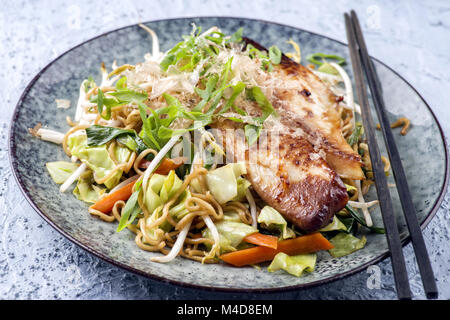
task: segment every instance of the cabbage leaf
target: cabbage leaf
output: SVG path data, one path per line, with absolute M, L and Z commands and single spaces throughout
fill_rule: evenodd
M 314 271 L 316 261 L 317 257 L 315 253 L 307 254 L 302 254 L 294 256 L 288 256 L 287 254 L 280 252 L 274 258 L 268 268 L 268 272 L 274 272 L 281 269 L 295 276 L 299 277 L 305 272 L 310 272 Z
M 79 200 L 90 203 L 94 203 L 98 201 L 101 197 L 101 196 L 105 194 L 106 190 L 105 188 L 102 188 L 96 185 L 95 184 L 91 170 L 86 170 L 79 178 L 77 184 L 73 191 L 73 193 Z
M 240 217 L 238 213 L 234 211 L 227 211 L 225 212 L 224 213 L 224 221 L 242 222 Z
M 87 164 L 89 168 L 93 170 L 97 179 L 100 179 L 110 174 L 116 165 L 111 158 L 105 145 L 90 147 L 87 146 L 87 138 L 85 134 L 72 134 L 68 140 L 68 144 L 71 154 L 75 156 Z M 122 175 L 122 170 L 119 170 L 103 184 L 109 189 L 110 189 L 117 185 Z M 126 149 L 123 147 L 117 147 L 120 148 Z
M 363 248 L 366 243 L 366 238 L 364 235 L 360 240 L 356 237 L 349 233 L 341 232 L 334 237 L 329 240 L 334 246 L 334 248 L 329 250 L 329 252 L 332 256 L 337 258 L 340 257 L 345 256 Z
M 70 162 L 62 161 L 53 161 L 55 162 L 50 162 L 46 163 L 46 167 L 51 177 L 55 183 L 60 184 L 64 183 L 73 173 L 78 167 L 78 165 L 74 163 Z
M 239 178 L 242 174 L 246 174 L 246 168 L 244 163 L 232 163 L 211 171 L 206 175 L 206 180 L 208 188 L 217 201 L 221 204 L 223 204 L 229 201 L 242 197 L 242 191 L 245 195 L 246 184 L 248 186 L 244 181 L 241 181 L 241 188 L 238 187 L 238 182 Z M 241 196 L 239 193 L 240 190 Z
M 347 231 L 347 229 L 346 225 L 339 220 L 336 216 L 334 216 L 332 222 L 321 229 L 320 228 L 319 232 L 340 231 L 338 230 Z
M 241 222 L 233 221 L 227 219 L 214 223 L 217 229 L 219 234 L 219 238 L 220 252 L 223 253 L 232 251 L 236 251 L 238 247 L 246 236 L 258 232 L 256 228 Z M 213 239 L 213 237 L 209 228 L 205 228 L 202 233 L 203 237 Z
M 293 230 L 287 227 L 287 222 L 278 211 L 273 208 L 269 206 L 265 206 L 261 211 L 259 216 L 257 220 L 261 225 L 264 228 L 270 231 L 274 231 L 280 234 L 281 239 L 293 238 L 296 236 Z
M 168 175 L 153 174 L 148 183 L 147 189 L 144 193 L 143 203 L 147 211 L 151 214 L 148 219 L 147 223 L 150 223 L 159 218 L 162 214 L 163 205 L 169 201 L 179 190 L 183 183 L 181 179 L 179 179 L 174 170 L 171 170 Z M 185 201 L 191 196 L 189 191 L 184 191 L 169 209 L 169 213 L 174 220 L 179 220 L 189 212 L 185 207 Z M 172 229 L 172 225 L 167 221 L 166 221 L 158 227 L 167 232 Z M 151 237 L 154 236 L 154 230 L 148 230 Z

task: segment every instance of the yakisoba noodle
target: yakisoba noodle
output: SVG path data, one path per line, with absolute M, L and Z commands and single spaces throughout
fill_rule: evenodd
M 206 174 L 207 170 L 203 168 L 198 168 L 186 177 L 182 186 L 178 191 L 162 208 L 158 207 L 155 211 L 162 211 L 162 215 L 156 220 L 151 223 L 147 223 L 150 213 L 142 206 L 145 215 L 138 220 L 139 230 L 136 230 L 136 244 L 142 249 L 148 251 L 160 251 L 167 254 L 166 246 L 172 247 L 174 242 L 174 238 L 186 224 L 192 222 L 197 218 L 207 215 L 217 221 L 223 219 L 223 209 L 208 192 L 205 194 L 192 193 L 192 195 L 186 199 L 185 206 L 189 213 L 183 217 L 180 221 L 176 222 L 171 219 L 169 213 L 169 208 L 178 198 L 183 192 L 189 189 L 189 185 L 192 180 Z M 198 237 L 192 238 L 188 236 L 185 241 L 184 251 L 181 255 L 194 260 L 200 261 L 209 254 L 206 251 L 197 249 L 198 244 L 211 244 L 211 240 L 206 238 Z M 169 221 L 175 228 L 175 231 L 163 233 L 159 230 L 155 240 L 147 236 L 146 229 L 155 229 L 165 221 Z M 192 229 L 197 228 L 193 224 Z
M 148 251 L 160 251 L 167 254 L 166 246 L 172 247 L 175 240 L 174 238 L 185 225 L 199 217 L 207 215 L 217 221 L 223 219 L 223 209 L 209 192 L 205 194 L 192 193 L 192 196 L 186 200 L 186 209 L 190 212 L 178 222 L 173 221 L 168 214 L 170 206 L 176 201 L 181 194 L 189 188 L 189 184 L 191 180 L 207 173 L 207 170 L 203 168 L 198 168 L 187 177 L 179 190 L 162 208 L 158 207 L 155 211 L 162 211 L 162 216 L 158 219 L 150 224 L 146 222 L 150 214 L 146 209 L 144 205 L 140 201 L 144 213 L 138 220 L 137 226 L 132 225 L 128 226 L 129 230 L 136 234 L 135 243 L 142 249 Z M 209 244 L 214 245 L 213 240 L 196 236 L 191 234 L 185 240 L 185 247 L 181 255 L 200 262 L 204 257 L 208 255 L 207 251 L 197 249 L 199 244 Z M 107 215 L 95 209 L 89 208 L 89 212 L 107 222 L 120 221 L 121 215 L 121 211 L 125 205 L 125 201 L 117 201 L 114 205 L 112 215 Z M 152 229 L 156 228 L 167 219 L 175 227 L 175 231 L 163 233 L 159 228 L 155 238 L 146 237 L 146 229 Z M 191 229 L 195 229 L 198 225 L 193 225 Z M 215 262 L 210 260 L 204 262 Z
M 282 216 L 252 192 L 253 187 L 245 178 L 238 163 L 232 163 L 233 180 L 221 177 L 222 161 L 226 154 L 211 132 L 205 130 L 206 117 L 222 113 L 221 108 L 229 108 L 221 115 L 236 122 L 252 120 L 248 124 L 254 126 L 262 120 L 250 116 L 227 99 L 245 102 L 242 80 L 248 81 L 246 89 L 271 76 L 261 71 L 261 63 L 276 63 L 260 53 L 249 60 L 239 45 L 229 45 L 231 37 L 223 38 L 215 60 L 196 60 L 195 53 L 216 54 L 202 45 L 214 46 L 223 35 L 216 26 L 202 33 L 197 29 L 191 36 L 194 42 L 185 41 L 180 48 L 186 48 L 185 56 L 194 53 L 191 59 L 182 60 L 182 70 L 178 70 L 168 57 L 171 53 L 160 54 L 156 35 L 146 27 L 153 38 L 153 52 L 146 57 L 146 62 L 135 66 L 114 64 L 110 73 L 102 63 L 102 83 L 98 85 L 91 79 L 83 81 L 74 121 L 67 115 L 66 121 L 70 128 L 64 135 L 38 126 L 29 131 L 44 140 L 61 143 L 64 151 L 73 162 L 83 162 L 64 183 L 77 181 L 77 197 L 88 202 L 86 194 L 97 198 L 95 203 L 108 202 L 107 210 L 99 210 L 100 206 L 90 205 L 88 213 L 106 222 L 114 222 L 134 233 L 136 245 L 142 250 L 162 253 L 163 256 L 152 257 L 151 261 L 168 262 L 177 255 L 204 263 L 217 263 L 222 250 L 239 251 L 244 235 L 256 232 L 273 234 L 282 240 L 286 229 L 291 229 L 293 236 L 302 233 L 285 221 Z M 369 207 L 376 205 L 377 201 L 365 202 L 364 198 L 373 182 L 369 151 L 362 137 L 362 130 L 356 131 L 358 107 L 353 100 L 353 94 L 348 76 L 340 66 L 332 63 L 340 75 L 332 75 L 313 70 L 324 82 L 330 82 L 330 87 L 339 98 L 337 106 L 342 134 L 345 139 L 354 141 L 351 146 L 355 152 L 360 154 L 366 170 L 364 181 L 342 179 L 347 186 L 350 201 L 367 216 Z M 191 137 L 200 136 L 198 142 L 194 140 L 192 162 L 184 163 L 178 170 L 178 164 L 167 173 L 156 175 L 155 170 L 160 162 L 168 159 L 169 152 L 179 145 L 182 134 Z M 77 135 L 88 135 L 88 128 L 102 131 L 98 136 L 91 136 L 90 140 L 107 159 L 98 159 L 88 153 L 91 146 L 77 145 L 83 152 L 72 155 L 69 139 Z M 241 194 L 222 200 L 210 185 L 213 172 L 223 184 L 231 183 Z M 155 193 L 159 200 L 156 207 L 149 209 L 147 199 L 153 197 L 150 183 L 154 177 L 161 194 L 164 186 L 167 199 Z M 393 126 L 404 125 L 402 133 L 409 129 L 409 119 L 401 118 Z M 228 238 L 223 230 L 232 230 L 240 227 L 238 235 Z M 202 100 L 218 86 L 214 98 L 202 105 Z M 300 48 L 291 40 L 296 52 L 293 56 L 300 62 Z M 182 208 L 182 216 L 172 215 L 171 211 L 176 206 Z M 121 194 L 125 188 L 132 195 L 113 197 L 116 193 Z M 389 160 L 383 157 L 386 173 L 390 168 Z M 242 74 L 234 72 L 236 63 L 244 70 Z M 259 221 L 262 212 L 269 216 L 268 220 Z M 92 183 L 82 180 L 84 176 L 94 178 Z M 183 109 L 184 104 L 198 107 Z M 120 150 L 127 157 L 120 159 Z M 101 145 L 94 144 L 98 141 L 107 141 Z M 194 64 L 187 74 L 188 64 Z M 196 121 L 205 124 L 195 127 Z M 69 186 L 63 184 L 62 193 Z M 236 238 L 241 244 L 235 245 Z M 210 108 L 218 108 L 214 113 Z M 105 186 L 115 180 L 113 185 Z M 344 210 L 342 216 L 349 213 Z M 224 59 L 229 54 L 232 58 Z

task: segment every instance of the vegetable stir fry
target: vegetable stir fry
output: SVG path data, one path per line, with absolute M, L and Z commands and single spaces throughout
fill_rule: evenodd
M 362 124 L 356 119 L 361 110 L 354 101 L 350 81 L 344 69 L 345 59 L 336 55 L 320 53 L 309 54 L 306 59 L 314 65 L 302 67 L 300 47 L 295 41 L 289 40 L 295 52 L 284 55 L 276 45 L 265 49 L 243 37 L 243 28 L 228 36 L 215 26 L 207 30 L 194 26 L 192 32 L 167 52 L 160 52 L 157 35 L 146 26 L 142 26 L 151 35 L 153 51 L 145 56 L 145 61 L 136 65 L 114 63 L 110 71 L 102 64 L 100 82 L 90 76 L 82 82 L 73 120 L 67 117 L 70 129 L 63 134 L 39 125 L 29 131 L 40 139 L 61 145 L 69 159 L 47 162 L 46 167 L 54 182 L 61 185 L 60 192 L 67 192 L 72 186 L 75 197 L 89 204 L 88 212 L 93 216 L 108 222 L 117 222 L 117 232 L 128 230 L 135 234 L 135 244 L 144 250 L 155 252 L 150 259 L 155 262 L 166 263 L 180 256 L 204 263 L 226 263 L 238 267 L 267 263 L 269 272 L 282 270 L 296 277 L 314 270 L 317 259 L 316 252 L 326 250 L 334 257 L 341 257 L 362 249 L 366 242 L 364 232 L 383 233 L 383 229 L 374 227 L 369 210 L 378 201 L 366 202 L 364 196 L 374 182 Z M 337 135 L 342 138 L 340 142 L 352 156 L 361 175 L 358 179 L 342 173 L 317 140 L 311 140 L 308 131 L 314 131 L 307 118 L 316 117 L 323 122 L 328 109 L 337 114 Z M 266 135 L 277 131 L 282 140 L 297 135 L 310 152 L 294 159 L 282 152 L 284 145 L 280 144 L 278 153 L 269 153 L 254 149 L 274 141 Z M 290 103 L 287 92 L 295 89 L 295 95 L 318 106 L 301 117 L 293 116 L 283 106 Z M 265 173 L 276 157 L 284 161 L 277 165 L 287 171 L 271 171 L 281 182 L 275 186 L 286 188 L 276 197 L 265 191 L 270 184 Z M 313 210 L 305 217 L 301 210 L 309 200 L 328 209 L 326 219 L 318 221 Z M 332 109 L 323 107 L 321 93 L 306 85 L 315 80 L 334 98 Z M 309 190 L 311 200 L 297 198 L 300 191 L 291 189 L 297 184 Z M 291 211 L 282 206 L 284 196 L 295 202 Z M 302 131 L 286 126 L 287 121 L 300 124 Z M 328 194 L 328 190 L 341 198 L 312 198 Z M 224 133 L 231 127 L 235 140 L 231 141 Z M 292 146 L 298 154 L 304 154 L 306 149 Z M 314 134 L 318 137 L 322 133 L 320 124 Z M 252 153 L 258 156 L 256 163 L 250 160 Z M 306 163 L 312 163 L 316 167 L 306 167 Z

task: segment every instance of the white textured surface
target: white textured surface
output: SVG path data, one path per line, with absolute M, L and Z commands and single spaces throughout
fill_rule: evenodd
M 194 299 L 217 298 L 255 298 L 280 299 L 284 298 L 363 299 L 394 299 L 395 293 L 390 263 L 388 259 L 378 264 L 381 269 L 381 289 L 367 289 L 368 273 L 364 272 L 333 283 L 302 291 L 265 295 L 245 295 L 205 292 L 159 283 L 129 273 L 108 264 L 85 252 L 61 236 L 37 215 L 22 196 L 11 174 L 7 153 L 7 131 L 13 109 L 25 87 L 37 72 L 61 53 L 80 43 L 104 32 L 141 21 L 186 16 L 239 16 L 262 19 L 287 24 L 326 35 L 346 42 L 342 13 L 352 8 L 356 10 L 361 20 L 370 52 L 397 71 L 420 92 L 436 114 L 446 134 L 450 134 L 450 113 L 448 109 L 448 97 L 450 78 L 450 3 L 446 1 L 427 1 L 422 3 L 409 1 L 299 1 L 200 1 L 150 1 L 110 0 L 107 5 L 85 0 L 64 4 L 60 1 L 11 1 L 2 1 L 0 16 L 0 96 L 2 100 L 0 113 L 0 299 L 161 299 L 184 298 Z M 449 225 L 450 195 L 448 192 L 439 211 L 424 232 L 438 284 L 441 299 L 450 299 L 450 250 Z M 413 293 L 416 298 L 424 298 L 411 244 L 404 248 Z

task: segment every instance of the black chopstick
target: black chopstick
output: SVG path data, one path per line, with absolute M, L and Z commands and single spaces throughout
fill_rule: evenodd
M 381 93 L 381 87 L 380 82 L 372 61 L 369 56 L 359 22 L 356 14 L 352 9 L 351 14 L 351 20 L 352 20 L 357 42 L 359 46 L 363 67 L 365 70 L 374 103 L 375 109 L 377 113 L 389 156 L 399 196 L 413 246 L 422 281 L 427 298 L 434 299 L 438 297 L 438 292 L 432 268 L 423 237 L 417 217 L 416 212 L 408 186 L 407 180 L 398 150 L 396 146 L 394 138 L 387 115 L 383 97 Z
M 397 295 L 399 299 L 411 299 L 411 295 L 407 273 L 400 239 L 396 219 L 393 210 L 392 201 L 390 195 L 384 170 L 384 165 L 381 159 L 378 145 L 376 140 L 374 127 L 369 103 L 365 85 L 363 72 L 354 30 L 350 17 L 347 13 L 344 15 L 348 42 L 353 71 L 355 76 L 355 81 L 357 94 L 361 108 L 361 113 L 366 137 L 368 141 L 368 144 L 377 193 L 380 205 L 383 221 L 385 227 L 388 246 L 390 251 L 395 284 L 397 291 Z

